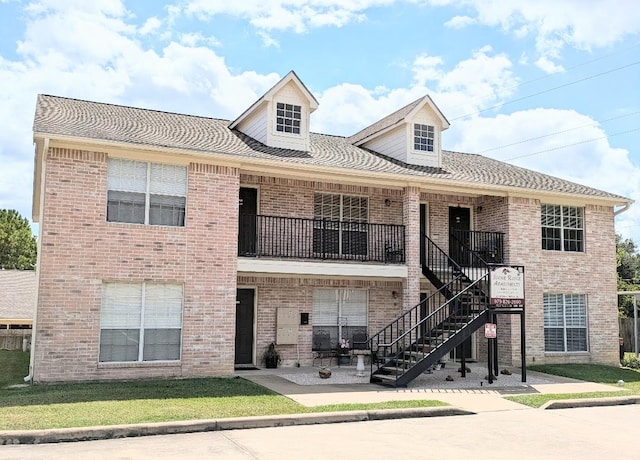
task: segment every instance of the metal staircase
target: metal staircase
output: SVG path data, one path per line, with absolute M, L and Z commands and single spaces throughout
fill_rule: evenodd
M 471 250 L 466 243 L 451 235 L 464 260 L 463 264 L 458 263 L 443 251 L 428 237 L 424 236 L 424 244 L 421 249 L 422 271 L 437 290 L 423 301 L 401 315 L 372 337 L 369 344 L 372 352 L 371 369 L 371 382 L 397 387 L 405 386 L 423 372 L 434 365 L 449 352 L 462 343 L 487 322 L 489 265 L 479 254 Z

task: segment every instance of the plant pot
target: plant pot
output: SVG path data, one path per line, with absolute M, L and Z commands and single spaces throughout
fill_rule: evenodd
M 346 365 L 350 364 L 351 360 L 351 359 L 350 355 L 338 355 L 338 364 L 341 365 Z
M 267 357 L 266 356 L 265 361 L 266 368 L 277 368 L 278 366 L 278 358 L 276 357 Z

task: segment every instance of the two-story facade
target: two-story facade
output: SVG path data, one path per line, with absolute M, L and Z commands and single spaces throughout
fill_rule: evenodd
M 526 266 L 527 362 L 617 362 L 617 320 L 614 215 L 632 203 L 629 199 L 480 156 L 442 150 L 441 134 L 450 124 L 427 95 L 348 138 L 309 132 L 310 116 L 319 103 L 292 71 L 234 121 L 176 114 L 42 95 L 38 97 L 34 126 L 36 148 L 33 219 L 40 224 L 38 275 L 38 305 L 34 325 L 31 370 L 33 381 L 54 381 L 233 375 L 235 367 L 262 365 L 262 350 L 275 341 L 286 365 L 312 365 L 316 351 L 335 347 L 340 339 L 370 338 L 404 312 L 412 311 L 423 299 L 440 297 L 443 304 L 455 297 L 436 276 L 440 273 L 476 260 Z M 498 322 L 500 361 L 517 365 L 520 358 L 520 323 L 505 315 Z M 483 344 L 472 330 L 464 352 L 475 358 Z M 418 322 L 436 308 L 432 301 L 418 310 Z M 433 250 L 446 262 L 434 266 Z

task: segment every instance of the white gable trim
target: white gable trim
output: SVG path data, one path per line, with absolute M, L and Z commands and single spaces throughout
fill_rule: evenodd
M 299 78 L 296 73 L 292 70 L 269 90 L 259 99 L 246 110 L 235 120 L 228 126 L 232 130 L 251 114 L 260 108 L 264 103 L 271 102 L 275 94 L 276 94 L 285 86 L 290 82 L 293 82 L 307 99 L 309 103 L 310 112 L 315 111 L 318 107 L 318 102 L 311 92 L 306 87 Z

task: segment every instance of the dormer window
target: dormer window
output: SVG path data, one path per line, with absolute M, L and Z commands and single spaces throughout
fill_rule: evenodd
M 296 134 L 300 134 L 301 116 L 301 106 L 292 104 L 281 103 L 277 103 L 277 109 L 276 130 L 280 132 Z
M 417 151 L 434 152 L 434 127 L 430 125 L 420 124 L 414 124 L 414 150 Z

